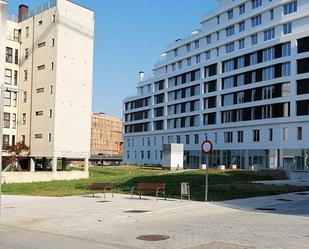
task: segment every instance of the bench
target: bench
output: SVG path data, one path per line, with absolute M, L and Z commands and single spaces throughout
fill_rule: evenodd
M 163 195 L 166 201 L 165 190 L 165 188 L 166 184 L 164 183 L 138 183 L 138 185 L 133 187 L 132 186 L 131 193 L 131 200 L 133 197 L 133 193 L 136 188 L 139 195 L 140 200 L 141 198 L 141 194 L 147 192 L 147 193 L 151 192 L 155 192 L 156 194 L 156 199 L 158 202 L 158 197 L 159 193 Z
M 86 188 L 91 191 L 92 191 L 93 197 L 94 197 L 95 192 L 99 192 L 103 191 L 104 197 L 105 199 L 105 193 L 108 191 L 110 191 L 112 195 L 113 199 L 114 198 L 113 191 L 113 184 L 111 183 L 94 183 L 90 185 Z

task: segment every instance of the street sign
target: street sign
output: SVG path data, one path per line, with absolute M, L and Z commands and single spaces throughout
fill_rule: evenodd
M 213 145 L 211 141 L 207 140 L 205 140 L 202 144 L 201 149 L 205 154 L 209 154 L 211 153 L 213 149 Z M 205 183 L 205 202 L 209 201 L 208 200 L 208 165 L 206 165 Z
M 201 148 L 203 152 L 207 154 L 212 152 L 213 148 L 213 145 L 211 141 L 207 140 L 205 140 L 202 145 Z

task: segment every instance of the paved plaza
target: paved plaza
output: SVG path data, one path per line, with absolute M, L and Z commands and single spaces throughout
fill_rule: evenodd
M 262 249 L 269 248 L 304 249 L 309 247 L 309 193 L 293 194 L 211 203 L 193 202 L 167 199 L 156 202 L 155 198 L 147 197 L 141 200 L 124 195 L 116 195 L 114 199 L 108 194 L 105 200 L 101 194 L 96 197 L 88 196 L 65 197 L 61 198 L 10 196 L 3 196 L 2 219 L 0 225 L 0 249 L 61 249 L 116 248 L 138 248 L 145 249 L 149 248 L 192 249 Z M 146 241 L 135 239 L 142 235 L 165 235 L 168 240 L 158 241 Z

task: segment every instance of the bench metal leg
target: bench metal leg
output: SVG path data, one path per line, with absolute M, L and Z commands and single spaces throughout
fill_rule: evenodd
M 131 199 L 133 199 L 133 192 L 135 188 L 135 186 L 133 186 L 131 190 Z

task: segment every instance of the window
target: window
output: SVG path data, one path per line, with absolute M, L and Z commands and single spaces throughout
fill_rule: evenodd
M 238 143 L 243 143 L 244 134 L 243 131 L 239 131 L 237 132 L 238 136 Z
M 262 0 L 254 0 L 250 1 L 252 2 L 252 9 L 254 9 L 262 5 Z
M 12 97 L 13 95 L 12 100 L 12 106 L 15 107 L 17 106 L 17 92 L 12 92 Z
M 228 37 L 234 35 L 234 26 L 229 26 L 231 27 L 226 28 L 226 36 Z
M 287 141 L 288 139 L 288 129 L 289 128 L 285 127 L 283 129 L 283 141 Z
M 34 114 L 37 116 L 42 116 L 43 115 L 43 111 L 38 111 Z
M 272 39 L 275 38 L 275 29 L 273 28 L 271 29 L 270 29 L 266 31 L 264 31 L 264 41 L 267 41 Z
M 282 46 L 282 57 L 290 56 L 291 54 L 291 42 L 286 42 L 288 43 L 284 43 Z
M 9 135 L 3 135 L 3 149 L 7 149 L 7 146 L 9 146 Z
M 55 45 L 55 39 L 53 37 L 52 42 L 52 47 L 56 46 Z
M 17 86 L 18 78 L 18 71 L 14 70 L 14 85 Z
M 194 137 L 194 142 L 195 144 L 199 144 L 199 134 L 195 134 Z
M 28 70 L 24 70 L 24 81 L 27 81 L 28 79 Z
M 144 159 L 144 151 L 141 151 L 141 159 Z
M 252 18 L 251 19 L 252 27 L 257 27 L 255 26 L 261 25 L 262 21 L 262 17 L 263 16 L 259 15 L 257 16 L 256 16 Z
M 46 46 L 46 42 L 43 42 L 38 44 L 38 48 L 42 48 L 42 47 Z
M 244 39 L 240 39 L 239 42 L 239 49 L 244 49 L 245 47 L 245 40 Z
M 4 124 L 3 122 L 3 128 L 10 128 L 10 113 L 4 113 L 3 116 L 4 114 L 3 119 Z
M 187 135 L 185 136 L 186 144 L 190 144 L 190 135 Z
M 297 11 L 297 1 L 295 1 L 284 5 L 283 11 L 285 16 L 286 15 L 287 15 Z
M 229 43 L 231 44 L 227 44 L 226 47 L 226 53 L 230 53 L 234 51 L 234 43 Z
M 27 39 L 29 36 L 29 27 L 26 27 L 25 30 L 25 35 Z
M 194 42 L 195 46 L 195 49 L 198 49 L 199 47 L 199 40 L 198 40 Z
M 23 113 L 22 118 L 22 123 L 25 124 L 26 124 L 26 113 Z
M 178 55 L 178 49 L 174 49 L 174 56 L 177 57 Z
M 200 55 L 198 55 L 194 58 L 196 59 L 196 64 L 200 63 Z
M 263 50 L 263 62 L 270 61 L 274 59 L 275 59 L 275 49 L 273 46 L 272 48 L 268 48 Z
M 292 33 L 292 23 L 286 23 L 288 24 L 284 24 L 283 27 L 283 33 L 284 35 Z
M 258 43 L 258 38 L 257 34 L 255 34 L 251 36 L 251 44 L 254 45 Z
M 37 70 L 44 70 L 45 69 L 45 65 L 39 65 L 41 66 L 37 66 Z
M 5 69 L 5 81 L 4 79 L 5 84 L 7 84 L 11 85 L 12 83 L 12 70 L 8 69 Z
M 283 63 L 282 66 L 282 76 L 289 76 L 291 75 L 291 71 L 290 64 L 289 62 L 287 63 Z
M 243 32 L 245 29 L 245 22 L 243 21 L 244 22 L 240 22 L 239 25 L 239 32 Z
M 172 71 L 175 71 L 176 69 L 176 64 L 174 62 L 172 65 Z
M 220 22 L 220 16 L 217 16 L 217 23 L 219 26 Z
M 27 92 L 25 90 L 23 93 L 23 102 L 26 103 L 27 101 Z
M 55 13 L 52 17 L 52 22 L 55 23 L 56 21 L 56 17 Z
M 54 62 L 51 62 L 51 70 L 54 70 Z
M 179 144 L 181 143 L 181 138 L 178 134 L 176 137 L 176 143 Z
M 206 51 L 205 55 L 206 59 L 206 60 L 210 60 L 210 51 Z
M 29 49 L 27 47 L 25 50 L 25 59 L 26 61 L 29 57 Z
M 227 143 L 232 143 L 233 141 L 233 132 L 224 132 L 224 142 Z
M 43 24 L 43 21 L 41 20 L 39 20 L 38 24 L 39 26 Z
M 12 115 L 12 128 L 15 129 L 16 129 L 17 125 L 16 127 L 17 122 L 16 117 L 17 116 L 14 112 Z
M 269 130 L 269 141 L 273 141 L 273 130 L 271 127 Z
M 187 52 L 190 52 L 191 50 L 191 44 L 187 44 L 186 46 Z
M 245 4 L 243 4 L 239 6 L 239 15 L 241 15 L 245 13 Z
M 270 19 L 273 20 L 274 18 L 274 10 L 272 10 L 274 9 L 270 10 Z
M 188 58 L 187 61 L 187 65 L 188 67 L 191 66 L 191 58 Z
M 234 9 L 230 10 L 227 12 L 228 17 L 228 21 L 229 20 L 233 18 L 233 10 Z
M 14 62 L 17 66 L 19 62 L 19 54 L 18 49 L 15 49 L 15 53 Z
M 7 91 L 4 91 L 4 106 L 11 106 L 11 92 Z
M 303 138 L 303 134 L 302 127 L 297 127 L 297 140 L 302 140 Z
M 206 42 L 207 44 L 211 44 L 211 35 L 208 35 L 206 38 Z
M 182 69 L 182 61 L 179 61 L 178 64 L 178 69 Z
M 35 134 L 34 137 L 36 139 L 42 139 L 43 138 L 43 134 Z
M 53 86 L 50 86 L 50 94 L 53 94 Z
M 6 47 L 6 62 L 8 63 L 12 63 L 13 61 L 13 49 L 9 47 Z
M 260 140 L 260 130 L 253 130 L 253 142 L 259 142 Z
M 149 160 L 151 158 L 151 154 L 150 151 L 147 151 L 147 159 Z
M 40 88 L 36 89 L 37 94 L 38 93 L 40 93 L 44 92 L 44 88 Z

